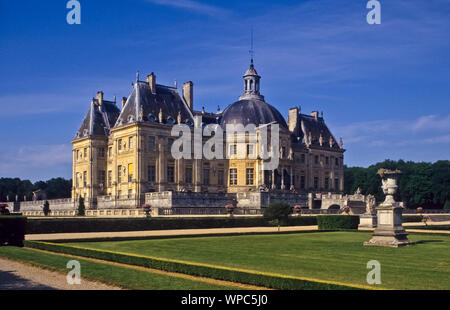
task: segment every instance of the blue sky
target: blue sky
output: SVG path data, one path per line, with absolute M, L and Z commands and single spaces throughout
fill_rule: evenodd
M 144 76 L 152 72 L 156 73 L 158 83 L 172 85 L 176 79 L 179 85 L 186 81 L 193 80 L 195 108 L 216 111 L 218 104 L 223 108 L 235 101 L 242 91 L 242 76 L 249 64 L 250 28 L 254 29 L 255 66 L 261 76 L 261 92 L 269 103 L 275 106 L 287 117 L 288 108 L 301 105 L 302 112 L 323 111 L 325 120 L 336 137 L 343 137 L 345 149 L 345 163 L 350 166 L 366 166 L 388 158 L 433 162 L 440 159 L 450 159 L 450 0 L 381 1 L 382 25 L 369 25 L 366 21 L 366 0 L 257 1 L 143 0 L 119 1 L 81 0 L 81 25 L 67 25 L 66 20 L 66 0 L 0 0 L 0 138 L 2 149 L 0 153 L 0 177 L 18 177 L 36 180 L 60 176 L 71 178 L 71 140 L 79 126 L 92 98 L 98 90 L 103 90 L 106 98 L 128 96 L 137 70 Z

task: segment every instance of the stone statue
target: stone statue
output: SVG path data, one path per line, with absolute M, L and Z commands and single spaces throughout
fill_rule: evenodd
M 319 141 L 320 146 L 324 145 L 323 144 L 323 138 L 322 134 L 320 134 Z

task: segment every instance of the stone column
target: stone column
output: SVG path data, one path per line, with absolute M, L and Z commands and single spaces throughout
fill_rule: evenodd
M 291 190 L 295 188 L 293 182 L 293 170 L 291 165 L 290 168 L 290 188 Z
M 285 189 L 284 178 L 284 167 L 282 167 L 281 170 L 282 171 L 281 176 L 281 189 L 283 190 Z

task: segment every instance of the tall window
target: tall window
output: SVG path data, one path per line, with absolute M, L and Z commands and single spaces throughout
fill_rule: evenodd
M 133 148 L 133 137 L 129 137 L 129 145 L 128 143 L 129 147 L 129 150 L 132 150 Z
M 237 185 L 237 170 L 236 168 L 232 168 L 231 170 L 230 168 L 230 185 Z
M 110 169 L 108 172 L 108 187 L 111 187 L 112 185 L 112 172 Z
M 282 159 L 285 158 L 286 154 L 286 147 L 282 147 L 281 150 L 281 157 Z
M 170 138 L 168 140 L 168 150 L 170 151 L 174 141 L 174 139 Z
M 254 183 L 254 169 L 252 168 L 247 168 L 246 171 L 246 185 L 253 185 Z
M 203 169 L 203 185 L 209 185 L 210 183 L 210 170 L 208 169 Z
M 324 185 L 326 190 L 330 189 L 329 188 L 329 177 L 325 177 L 325 184 Z
M 314 177 L 314 189 L 316 189 L 316 191 L 319 187 L 319 178 L 318 177 Z
M 112 158 L 113 154 L 112 153 L 112 147 L 110 147 L 109 146 L 108 151 L 109 158 Z
M 167 181 L 170 183 L 174 183 L 174 166 L 168 166 L 167 169 Z
M 118 142 L 117 147 L 118 151 L 121 151 L 122 149 L 122 139 L 119 139 Z
M 232 144 L 231 146 L 230 144 L 230 155 L 236 155 L 237 153 L 237 146 L 236 144 Z
M 132 182 L 133 178 L 133 164 L 131 163 L 129 164 L 128 165 L 128 182 Z
M 117 181 L 119 184 L 122 183 L 122 166 L 120 165 L 118 165 L 117 176 L 117 180 L 119 181 Z
M 306 158 L 305 154 L 301 154 L 301 163 L 304 164 L 306 159 Z
M 334 183 L 334 187 L 335 191 L 339 191 L 340 190 L 339 185 L 339 179 L 337 178 L 335 178 Z
M 335 166 L 338 167 L 339 167 L 339 159 L 337 158 L 335 158 Z
M 87 148 L 84 148 L 84 153 L 83 157 L 86 158 L 87 156 Z
M 76 173 L 76 183 L 75 181 L 76 185 L 75 185 L 77 189 L 79 186 L 80 173 Z
M 326 165 L 329 165 L 329 157 L 327 157 L 329 156 L 325 157 L 325 161 Z
M 156 170 L 154 165 L 149 165 L 147 169 L 148 175 L 148 181 L 151 182 L 155 182 L 156 180 Z
M 218 185 L 224 185 L 224 171 L 222 170 L 218 170 Z
M 87 171 L 84 171 L 83 174 L 83 186 L 86 187 L 87 187 Z
M 247 144 L 247 156 L 252 156 L 253 154 L 253 144 Z
M 98 182 L 99 186 L 101 183 L 104 187 L 105 185 L 105 178 L 106 180 L 105 172 L 104 170 L 100 170 L 99 172 L 98 170 Z
M 99 148 L 99 156 L 103 158 L 105 157 L 105 148 Z
M 151 151 L 155 149 L 155 137 L 151 136 L 149 136 L 148 139 L 148 150 Z
M 79 159 L 80 153 L 79 155 L 79 150 L 76 150 L 76 158 L 77 162 Z
M 300 178 L 300 185 L 301 189 L 305 189 L 306 186 L 305 181 L 305 177 L 303 174 Z
M 319 163 L 319 156 L 317 155 L 315 155 L 314 160 L 315 164 L 318 165 Z
M 186 167 L 185 170 L 185 182 L 188 184 L 192 184 L 192 176 L 193 170 L 192 172 L 192 167 Z

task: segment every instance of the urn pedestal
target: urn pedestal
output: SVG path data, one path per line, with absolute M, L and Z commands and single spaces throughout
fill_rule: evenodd
M 373 233 L 372 239 L 364 243 L 364 245 L 369 246 L 381 246 L 396 247 L 409 245 L 414 243 L 407 239 L 407 234 L 402 225 L 402 217 L 403 207 L 396 205 L 392 206 L 384 207 L 381 206 L 377 208 L 377 227 Z
M 366 213 L 360 216 L 360 223 L 358 226 L 358 228 L 373 228 L 377 227 L 377 216 L 376 214 Z
M 377 212 L 377 226 L 373 233 L 372 239 L 363 244 L 367 246 L 376 246 L 399 247 L 413 244 L 413 242 L 409 241 L 407 237 L 407 234 L 402 225 L 402 217 L 403 207 L 394 198 L 397 188 L 397 176 L 402 173 L 398 170 L 394 171 L 381 169 L 378 173 L 382 179 L 382 187 L 383 191 L 386 195 L 385 201 L 376 208 Z

